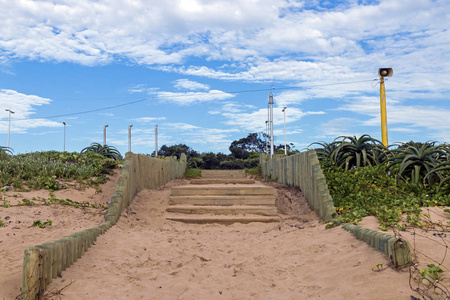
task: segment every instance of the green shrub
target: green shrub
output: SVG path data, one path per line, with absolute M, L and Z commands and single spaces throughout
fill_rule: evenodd
M 192 168 L 188 168 L 187 167 L 186 172 L 185 176 L 189 179 L 193 179 L 196 178 L 201 177 L 201 170 L 199 169 Z
M 395 226 L 401 220 L 400 216 L 404 213 L 411 215 L 408 221 L 412 221 L 416 220 L 422 206 L 445 206 L 450 205 L 450 195 L 442 192 L 436 192 L 435 187 L 427 188 L 421 184 L 413 184 L 401 181 L 397 183 L 394 174 L 399 166 L 393 167 L 387 172 L 384 165 L 379 166 L 355 168 L 347 171 L 339 167 L 324 167 L 323 170 L 331 194 L 341 222 L 345 222 L 358 223 L 363 217 L 371 215 L 376 216 L 380 223 L 380 228 L 385 229 L 389 226 Z
M 0 160 L 0 187 L 12 186 L 17 190 L 23 189 L 24 182 L 29 188 L 38 189 L 45 188 L 51 190 L 56 190 L 62 188 L 60 181 L 66 181 L 75 180 L 79 182 L 89 184 L 92 177 L 97 177 L 101 178 L 108 174 L 111 174 L 113 169 L 117 167 L 118 163 L 113 160 L 92 152 L 82 154 L 74 152 L 74 153 L 50 151 L 48 152 L 36 152 L 11 156 L 6 160 Z

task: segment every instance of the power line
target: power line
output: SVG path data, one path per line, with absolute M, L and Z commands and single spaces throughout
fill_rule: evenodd
M 286 87 L 276 88 L 272 86 L 270 89 L 253 89 L 233 91 L 225 91 L 208 93 L 208 95 L 231 94 L 236 94 L 258 92 L 274 90 L 281 90 L 300 89 L 316 87 L 327 86 L 342 85 L 368 82 L 372 82 L 379 79 L 373 79 L 369 80 L 351 81 L 347 82 L 331 83 L 317 84 L 305 85 L 297 87 Z M 96 109 L 89 110 L 72 113 L 56 115 L 40 117 L 31 118 L 15 119 L 14 121 L 34 120 L 43 119 L 48 119 L 64 117 L 86 114 L 101 111 L 108 110 L 151 100 L 169 98 L 161 95 L 157 95 L 155 96 L 137 100 L 124 103 L 116 105 L 104 107 Z M 195 92 L 191 94 L 170 95 L 170 98 L 199 97 L 199 93 Z M 112 99 L 120 99 L 118 98 L 104 98 L 105 100 Z M 7 121 L 5 120 L 0 120 L 1 121 Z

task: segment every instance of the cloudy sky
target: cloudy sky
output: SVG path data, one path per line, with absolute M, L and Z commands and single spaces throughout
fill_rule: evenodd
M 132 125 L 132 152 L 151 153 L 155 147 L 155 125 L 158 125 L 158 145 L 185 143 L 200 152 L 212 151 L 228 153 L 230 143 L 251 133 L 265 131 L 269 93 L 274 95 L 274 133 L 277 145 L 284 143 L 284 116 L 281 109 L 286 106 L 287 141 L 300 150 L 315 141 L 332 141 L 336 136 L 369 134 L 381 140 L 378 67 L 394 68 L 394 76 L 386 80 L 389 143 L 413 140 L 450 142 L 450 2 L 446 0 L 342 0 L 338 1 L 306 0 L 171 0 L 165 1 L 143 0 L 0 0 L 0 146 L 7 146 L 9 109 L 16 113 L 11 115 L 10 146 L 17 153 L 50 150 L 62 151 L 64 146 L 64 122 L 67 122 L 65 146 L 67 151 L 79 151 L 93 142 L 103 143 L 103 132 L 105 124 L 107 144 L 117 147 L 123 154 L 128 148 L 128 127 Z

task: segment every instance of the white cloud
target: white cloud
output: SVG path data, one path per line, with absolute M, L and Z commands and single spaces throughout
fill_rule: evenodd
M 4 66 L 10 60 L 25 58 L 38 61 L 66 61 L 89 65 L 107 64 L 113 61 L 126 61 L 181 74 L 226 80 L 265 81 L 277 82 L 292 81 L 304 90 L 298 99 L 285 94 L 287 103 L 309 98 L 354 96 L 372 91 L 368 83 L 336 86 L 318 86 L 316 84 L 373 79 L 379 66 L 392 66 L 396 70 L 391 93 L 402 98 L 430 96 L 435 99 L 449 93 L 450 63 L 448 24 L 447 13 L 450 9 L 450 2 L 426 0 L 413 1 L 397 0 L 385 0 L 371 3 L 351 1 L 336 4 L 330 3 L 275 0 L 248 1 L 244 0 L 191 1 L 88 1 L 64 2 L 23 0 L 13 2 L 0 2 L 0 17 L 3 21 L 0 30 L 0 61 Z M 209 90 L 209 85 L 186 79 L 175 81 L 175 87 L 191 90 Z M 225 68 L 216 67 L 202 61 L 196 65 L 197 58 L 204 58 L 208 62 L 219 60 Z M 150 91 L 139 85 L 130 89 L 130 92 Z
M 203 146 L 207 146 L 212 151 L 226 151 L 233 140 L 231 138 L 232 133 L 240 132 L 240 130 L 232 128 L 230 129 L 210 128 L 206 128 L 193 125 L 185 123 L 169 123 L 161 125 L 168 129 L 177 131 L 175 143 L 184 143 L 188 145 L 195 144 Z
M 450 130 L 450 110 L 440 107 L 424 105 L 416 105 L 412 104 L 406 105 L 405 103 L 392 99 L 387 102 L 387 112 L 388 130 L 393 127 L 392 131 L 401 132 L 415 132 L 426 129 L 432 131 L 437 139 L 443 140 L 447 137 Z M 370 117 L 359 123 L 363 126 L 380 126 L 381 123 L 379 98 L 374 97 L 359 99 L 343 105 L 337 109 L 341 110 L 349 111 Z M 402 124 L 402 128 L 397 126 Z
M 200 127 L 192 125 L 185 123 L 170 123 L 163 125 L 165 126 L 174 129 L 182 131 L 195 130 L 200 128 Z
M 416 133 L 420 131 L 418 129 L 414 129 L 405 127 L 396 127 L 388 129 L 393 132 L 411 133 Z
M 179 79 L 174 82 L 174 87 L 178 89 L 198 90 L 209 90 L 209 85 L 193 81 L 186 79 Z
M 141 123 L 148 123 L 157 121 L 166 120 L 166 117 L 144 117 L 140 118 L 132 119 L 132 121 L 135 121 Z
M 225 100 L 236 96 L 222 91 L 216 90 L 211 90 L 207 92 L 187 92 L 183 93 L 165 92 L 157 92 L 156 94 L 158 98 L 165 102 L 172 102 L 181 105 L 190 105 L 195 103 L 208 102 L 220 100 Z
M 242 27 L 251 28 L 259 27 L 277 19 L 277 2 L 269 1 L 224 1 L 204 2 L 190 1 L 189 5 L 184 1 L 113 1 L 100 0 L 95 2 L 82 0 L 71 3 L 26 0 L 13 3 L 0 2 L 0 17 L 4 25 L 0 30 L 0 46 L 9 57 L 28 58 L 42 60 L 70 61 L 90 65 L 107 63 L 119 57 L 126 57 L 130 60 L 145 64 L 178 63 L 183 59 L 182 53 L 201 44 L 208 32 L 220 32 L 237 29 Z
M 42 119 L 30 119 L 35 113 L 35 107 L 50 104 L 51 100 L 47 98 L 43 98 L 38 96 L 23 94 L 13 90 L 5 89 L 0 89 L 0 107 L 7 108 L 15 112 L 11 116 L 11 132 L 26 132 L 28 128 L 47 127 L 59 127 L 64 126 L 59 122 Z M 0 132 L 4 133 L 8 131 L 9 112 L 3 111 L 0 115 Z
M 360 132 L 360 126 L 361 122 L 359 120 L 352 118 L 336 118 L 322 124 L 319 130 L 326 138 L 326 139 L 335 138 L 339 136 L 361 136 L 363 133 Z
M 152 89 L 147 88 L 146 84 L 138 84 L 131 86 L 128 90 L 129 93 L 142 93 L 151 91 L 155 91 L 158 90 L 154 88 Z
M 266 121 L 268 120 L 268 109 L 258 109 L 258 110 L 235 112 L 230 112 L 225 110 L 221 113 L 226 119 L 225 124 L 232 126 L 239 129 L 244 132 L 265 132 Z M 286 122 L 287 124 L 296 122 L 302 118 L 308 115 L 317 114 L 324 114 L 324 112 L 304 112 L 298 108 L 292 107 L 286 110 Z M 282 111 L 282 107 L 274 107 L 273 111 L 274 113 L 273 120 L 274 126 L 284 126 L 284 114 Z
M 398 42 L 417 42 L 416 34 L 425 32 L 428 37 L 436 36 L 446 30 L 446 13 L 450 4 L 446 1 L 421 0 L 412 2 L 401 0 L 382 1 L 374 5 L 343 5 L 331 10 L 315 10 L 301 2 L 277 0 L 245 1 L 167 1 L 95 1 L 58 2 L 25 0 L 12 3 L 0 2 L 0 18 L 4 21 L 0 33 L 0 46 L 5 52 L 0 56 L 75 62 L 89 65 L 106 63 L 123 57 L 141 64 L 161 64 L 182 63 L 187 57 L 200 56 L 212 59 L 242 61 L 246 59 L 270 56 L 303 54 L 307 56 L 323 55 L 327 56 L 346 55 L 357 57 L 367 54 L 364 45 L 368 44 L 375 49 L 385 48 L 385 43 L 377 43 L 380 37 Z
M 418 128 L 434 129 L 437 135 L 448 139 L 449 126 L 446 115 L 450 114 L 447 103 L 450 92 L 450 37 L 448 26 L 449 0 L 418 0 L 342 1 L 338 3 L 330 1 L 260 0 L 219 0 L 215 1 L 193 0 L 156 1 L 124 0 L 72 1 L 22 0 L 18 1 L 0 1 L 0 67 L 8 69 L 12 62 L 24 60 L 37 61 L 71 62 L 86 65 L 103 65 L 113 62 L 129 64 L 143 64 L 150 68 L 200 78 L 204 80 L 180 79 L 172 82 L 175 89 L 182 89 L 188 92 L 170 92 L 140 84 L 130 87 L 130 93 L 148 93 L 162 101 L 185 105 L 230 99 L 236 95 L 217 90 L 211 90 L 205 79 L 242 82 L 257 82 L 275 85 L 274 95 L 277 106 L 288 106 L 288 122 L 294 122 L 309 114 L 322 113 L 323 107 L 317 108 L 318 112 L 307 112 L 294 107 L 301 103 L 309 104 L 328 98 L 336 99 L 340 110 L 349 111 L 359 115 L 330 121 L 325 125 L 330 131 L 344 133 L 359 130 L 354 126 L 379 126 L 378 86 L 372 87 L 370 80 L 376 77 L 378 67 L 394 67 L 394 75 L 386 84 L 388 99 L 388 119 L 395 131 L 405 133 Z M 262 131 L 267 117 L 266 110 L 228 103 L 208 113 L 225 116 L 227 125 L 247 131 Z M 0 96 L 0 103 L 7 108 L 11 103 L 19 105 L 10 108 L 17 111 L 13 118 L 29 118 L 36 106 L 49 104 L 51 100 L 7 90 L 1 90 L 11 101 L 2 104 L 5 98 Z M 33 120 L 22 125 L 17 121 L 14 130 L 23 130 L 35 126 L 57 126 L 55 122 L 43 120 Z M 0 131 L 5 132 L 5 116 L 3 114 Z M 276 111 L 276 125 L 280 126 L 280 112 Z M 347 132 L 340 124 L 352 126 Z M 415 101 L 408 104 L 407 100 L 422 100 L 422 105 Z
M 304 101 L 308 100 L 309 98 L 307 91 L 301 90 L 288 90 L 286 91 L 282 91 L 277 95 L 275 95 L 275 101 L 281 106 L 288 106 L 291 104 L 296 105 L 300 104 Z

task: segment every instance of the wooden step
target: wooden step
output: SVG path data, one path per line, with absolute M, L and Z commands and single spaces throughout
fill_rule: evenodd
M 221 184 L 253 184 L 256 182 L 252 179 L 242 178 L 201 178 L 197 179 L 192 179 L 190 182 L 191 184 L 198 185 Z
M 202 214 L 225 215 L 229 215 L 248 214 L 268 216 L 276 216 L 278 215 L 276 207 L 272 206 L 252 206 L 242 205 L 220 206 L 206 206 L 184 205 L 173 205 L 168 207 L 166 211 L 171 213 L 194 214 Z
M 232 196 L 216 195 L 206 195 L 202 196 L 190 195 L 183 195 L 179 196 L 169 196 L 169 205 L 179 205 L 184 204 L 189 205 L 204 206 L 202 205 L 211 206 L 219 206 L 242 205 L 256 205 L 271 206 L 275 206 L 275 197 L 272 195 L 236 195 Z
M 245 170 L 201 170 L 201 177 L 204 178 L 245 178 Z
M 227 185 L 223 184 L 212 184 L 210 185 L 186 185 L 173 187 L 171 193 L 172 196 L 187 195 L 252 195 L 275 195 L 272 187 L 266 186 L 259 184 L 248 185 L 244 184 Z
M 266 216 L 244 215 L 213 215 L 215 216 L 207 215 L 181 215 L 166 213 L 166 219 L 169 220 L 182 222 L 189 223 L 197 223 L 201 224 L 208 223 L 219 223 L 226 224 L 237 223 L 266 222 L 279 222 L 280 218 L 277 216 Z

